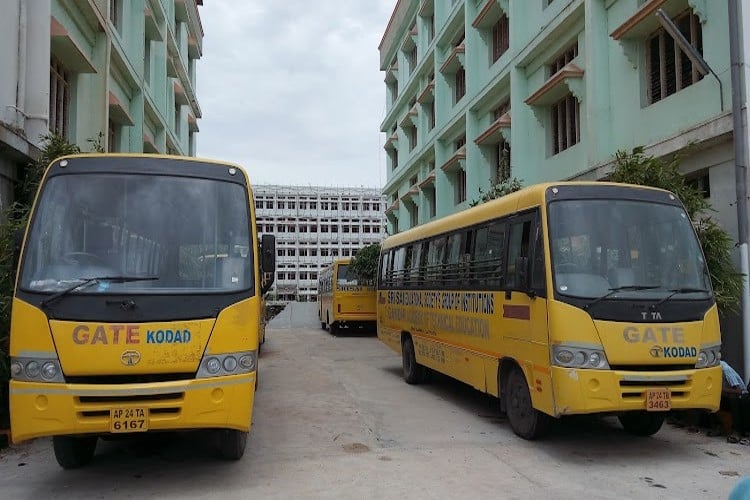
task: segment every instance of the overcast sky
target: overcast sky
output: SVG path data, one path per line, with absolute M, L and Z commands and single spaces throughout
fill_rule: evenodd
M 379 130 L 385 111 L 385 93 L 384 74 L 380 71 L 378 46 L 397 0 L 261 0 L 257 1 L 209 0 L 199 10 L 204 30 L 203 54 L 197 65 L 197 95 L 203 116 L 198 122 L 197 156 L 232 161 L 245 166 L 254 184 L 265 184 L 382 187 L 386 180 L 384 138 Z

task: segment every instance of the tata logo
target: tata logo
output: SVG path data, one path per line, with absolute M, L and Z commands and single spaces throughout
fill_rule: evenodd
M 650 348 L 649 352 L 652 357 L 657 358 L 694 358 L 698 356 L 698 351 L 696 347 L 676 346 L 658 346 L 658 345 Z
M 648 327 L 642 328 L 635 326 L 628 326 L 623 329 L 623 336 L 625 341 L 629 343 L 650 343 L 654 344 L 659 343 L 683 344 L 685 342 L 684 337 L 684 329 L 680 327 Z
M 141 359 L 141 355 L 138 351 L 132 350 L 126 350 L 121 355 L 121 361 L 124 365 L 129 366 L 134 366 L 138 364 Z

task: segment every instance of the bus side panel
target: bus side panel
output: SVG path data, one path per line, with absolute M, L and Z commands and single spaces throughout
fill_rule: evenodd
M 32 353 L 36 356 L 42 353 L 50 353 L 50 357 L 57 358 L 57 354 L 49 326 L 47 316 L 39 309 L 15 297 L 12 304 L 11 329 L 13 333 L 10 337 L 10 356 L 23 356 L 28 353 Z
M 237 303 L 221 311 L 218 317 L 206 349 L 206 353 L 217 354 L 245 351 L 258 350 L 259 336 L 262 319 L 261 300 L 256 296 Z

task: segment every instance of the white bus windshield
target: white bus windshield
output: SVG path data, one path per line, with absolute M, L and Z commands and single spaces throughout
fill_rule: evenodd
M 93 278 L 111 276 L 137 279 L 103 280 L 76 293 L 215 293 L 251 289 L 253 281 L 248 194 L 242 185 L 210 179 L 132 174 L 91 174 L 57 175 L 49 179 L 42 192 L 27 240 L 20 282 L 21 289 L 34 292 L 58 292 Z

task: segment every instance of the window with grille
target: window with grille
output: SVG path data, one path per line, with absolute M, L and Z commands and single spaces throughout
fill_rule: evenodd
M 49 114 L 49 128 L 50 132 L 60 137 L 68 138 L 69 128 L 70 87 L 71 79 L 70 73 L 66 70 L 60 61 L 52 56 L 50 68 L 50 91 Z
M 407 53 L 407 57 L 409 66 L 409 75 L 416 69 L 417 63 L 417 48 L 415 44 Z
M 458 103 L 466 93 L 466 75 L 464 67 L 460 67 L 455 74 L 455 83 L 454 87 L 455 95 L 455 103 Z
M 561 152 L 580 142 L 580 105 L 578 101 L 572 94 L 569 94 L 559 101 L 551 107 L 552 151 L 553 155 Z
M 511 176 L 511 153 L 510 144 L 504 140 L 502 140 L 497 144 L 495 145 L 494 158 L 494 180 L 497 182 L 503 182 L 509 180 Z
M 565 66 L 571 62 L 578 56 L 578 43 L 577 40 L 574 44 L 569 47 L 561 54 L 548 65 L 548 76 L 550 77 L 554 75 L 559 71 Z
M 408 129 L 409 143 L 410 150 L 412 150 L 416 148 L 417 144 L 417 129 L 416 127 L 412 127 Z
M 463 203 L 466 199 L 466 172 L 462 169 L 458 169 L 456 172 L 455 197 L 455 204 Z
M 419 219 L 418 215 L 419 211 L 418 206 L 414 205 L 411 210 L 410 213 L 410 226 L 413 227 L 418 225 L 419 224 L 418 219 Z
M 703 76 L 681 48 L 677 45 L 672 37 L 663 29 L 659 29 L 648 38 L 646 49 L 647 70 L 648 78 L 647 82 L 648 104 L 655 103 L 701 80 Z M 699 53 L 703 53 L 701 24 L 697 16 L 690 10 L 677 17 L 674 21 L 680 31 L 691 44 Z
M 428 104 L 427 108 L 427 114 L 428 130 L 433 130 L 435 126 L 436 122 L 435 111 L 435 102 L 433 101 Z
M 118 135 L 118 126 L 110 120 L 108 123 L 108 138 L 107 149 L 109 153 L 118 151 L 117 145 Z
M 497 22 L 493 25 L 492 32 L 492 63 L 496 62 L 509 48 L 509 19 L 504 13 Z

